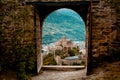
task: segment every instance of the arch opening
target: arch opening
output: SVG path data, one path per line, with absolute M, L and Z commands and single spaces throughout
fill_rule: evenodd
M 42 26 L 42 49 L 43 65 L 49 65 L 70 66 L 85 66 L 86 64 L 86 27 L 84 22 L 82 18 L 78 13 L 71 9 L 67 8 L 61 8 L 56 10 L 51 13 L 46 17 Z
M 37 60 L 37 72 L 38 74 L 43 66 L 42 51 L 42 30 L 44 22 L 45 18 L 46 20 L 46 16 L 47 16 L 52 12 L 58 9 L 64 8 L 68 8 L 73 10 L 79 14 L 82 18 L 84 20 L 86 32 L 86 45 L 85 43 L 86 49 L 86 54 L 87 58 L 86 62 L 87 60 L 86 69 L 87 75 L 89 75 L 91 71 L 91 65 L 92 61 L 91 63 L 92 58 L 91 53 L 92 55 L 91 50 L 91 45 L 92 47 L 91 42 L 91 9 L 90 5 L 91 6 L 89 1 L 87 2 L 85 1 L 81 2 L 81 1 L 76 2 L 72 1 L 74 2 L 56 2 L 58 3 L 50 2 L 51 3 L 47 2 L 43 3 L 44 2 L 36 2 L 35 5 L 35 9 L 34 13 L 35 13 L 34 21 L 36 39 L 35 42 L 36 40 Z M 60 4 L 61 5 L 56 5 L 56 4 Z

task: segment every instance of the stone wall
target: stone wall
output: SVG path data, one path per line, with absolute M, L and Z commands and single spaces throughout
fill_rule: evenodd
M 100 3 L 97 4 L 93 4 L 92 9 L 92 21 L 93 19 L 92 24 L 92 50 L 93 62 L 98 63 L 105 61 L 111 61 L 109 60 L 113 58 L 109 57 L 115 55 L 117 56 L 117 54 L 113 54 L 116 52 L 112 52 L 112 49 L 116 49 L 116 47 L 111 46 L 113 45 L 117 45 L 112 43 L 117 41 L 114 41 L 118 38 L 117 34 L 119 34 L 118 31 L 117 24 L 116 26 L 117 19 L 117 15 L 115 7 L 109 3 L 108 4 L 107 0 L 101 0 Z M 117 47 L 119 47 L 118 45 Z
M 0 0 L 0 71 L 5 70 L 8 68 L 13 69 L 18 71 L 19 74 L 21 68 L 23 69 L 23 73 L 26 69 L 32 69 L 29 71 L 33 71 L 31 70 L 36 67 L 36 60 L 35 47 L 35 43 L 34 22 L 33 7 L 25 5 L 25 4 L 26 3 L 21 0 Z M 21 66 L 19 65 L 22 64 Z M 24 65 L 24 69 L 23 67 Z
M 100 3 L 94 6 L 93 4 L 92 11 L 93 20 L 92 27 L 92 45 L 93 51 L 92 49 L 93 55 L 94 56 L 99 56 L 100 54 L 104 54 L 108 53 L 108 49 L 110 46 L 111 41 L 116 37 L 112 36 L 115 35 L 115 30 L 111 29 L 116 25 L 114 25 L 116 22 L 116 18 L 115 11 L 114 9 L 110 9 L 112 8 L 106 4 L 105 5 L 105 1 L 101 1 Z
M 33 19 L 34 21 L 33 15 L 33 11 L 31 7 L 30 6 L 26 6 L 24 3 L 26 2 L 19 1 L 15 0 L 17 1 L 10 0 L 6 1 L 8 0 L 5 1 L 1 0 L 2 1 L 2 5 L 0 11 L 1 9 L 0 14 L 1 19 L 0 27 L 1 27 L 3 31 L 2 30 L 2 35 L 5 37 L 4 42 L 4 46 L 6 43 L 6 48 L 8 44 L 9 45 L 13 45 L 12 40 L 11 42 L 12 38 L 17 38 L 17 39 L 21 38 L 21 40 L 20 44 L 27 44 L 32 43 L 33 37 L 31 36 L 33 36 L 34 26 L 33 28 L 34 24 Z M 33 33 L 32 35 L 31 33 L 32 33 Z M 17 32 L 19 33 L 16 33 Z
M 10 46 L 13 45 L 14 41 L 10 41 L 15 37 L 21 40 L 20 44 L 24 45 L 25 44 L 31 44 L 33 41 L 35 35 L 33 35 L 34 33 L 34 27 L 33 29 L 34 23 L 33 19 L 34 21 L 33 15 L 34 17 L 33 11 L 33 7 L 29 6 L 30 5 L 26 6 L 25 3 L 25 1 L 46 1 L 44 0 L 14 0 L 16 1 L 8 0 L 5 1 L 3 0 L 0 1 L 4 1 L 3 2 L 0 13 L 0 26 L 1 26 L 3 31 L 2 36 L 4 36 L 4 40 L 0 42 L 5 43 L 1 45 L 6 48 L 4 49 L 8 49 L 8 52 L 12 51 L 10 50 Z M 114 8 L 104 0 L 101 0 L 100 3 L 92 4 L 92 48 L 93 62 L 99 63 L 99 60 L 97 59 L 101 58 L 101 55 L 106 55 L 106 56 L 110 54 L 111 48 L 113 49 L 116 44 L 113 43 L 117 38 L 119 36 L 117 32 L 120 32 L 118 27 L 116 27 L 117 18 L 117 14 Z M 22 29 L 27 30 L 28 32 L 28 33 L 21 36 L 22 33 L 18 34 L 20 35 L 14 34 L 14 33 Z M 73 0 L 47 0 L 50 1 L 75 1 Z M 75 0 L 78 1 L 82 1 L 80 0 Z M 30 37 L 28 36 L 32 36 L 32 38 Z M 102 61 L 104 61 L 103 58 Z M 101 59 L 100 60 L 101 62 Z
M 109 61 L 109 57 L 111 59 L 109 56 L 111 55 L 111 49 L 115 49 L 117 47 L 113 47 L 114 44 L 114 46 L 117 45 L 112 43 L 117 41 L 114 40 L 118 39 L 118 36 L 116 35 L 120 34 L 117 32 L 119 32 L 119 28 L 118 30 L 116 23 L 117 21 L 117 17 L 118 17 L 116 12 L 115 7 L 112 6 L 108 0 L 101 0 L 99 1 L 101 2 L 92 4 L 92 47 L 91 45 L 92 49 L 93 62 L 93 66 L 95 62 L 95 64 L 98 63 L 99 63 L 103 61 L 106 61 L 107 58 Z M 47 0 L 49 1 L 53 1 L 57 2 L 62 1 L 74 1 L 72 0 Z M 44 2 L 46 0 L 40 0 Z M 80 0 L 75 0 L 78 1 L 82 1 Z
M 117 36 L 119 33 L 118 34 L 119 30 L 120 29 L 118 29 L 116 24 L 117 20 L 117 14 L 115 9 L 110 3 L 108 0 L 101 0 L 99 1 L 101 2 L 92 4 L 92 47 L 91 45 L 92 49 L 93 62 L 98 63 L 105 60 L 104 59 L 104 58 L 110 55 L 111 51 L 111 49 L 113 49 L 116 44 L 113 44 L 113 42 L 117 42 L 115 40 L 119 37 Z M 72 0 L 47 0 L 49 1 L 53 1 L 57 2 L 62 1 L 74 1 Z M 75 0 L 78 1 L 83 1 L 81 0 Z M 41 0 L 43 2 L 46 0 Z M 40 0 L 36 0 L 39 1 L 40 1 Z

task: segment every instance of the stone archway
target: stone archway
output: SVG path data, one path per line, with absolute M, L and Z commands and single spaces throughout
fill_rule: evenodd
M 73 10 L 79 14 L 83 19 L 84 23 L 85 21 L 86 30 L 87 34 L 86 32 L 86 46 L 87 62 L 87 74 L 89 74 L 91 70 L 91 60 L 92 56 L 91 51 L 91 19 L 92 21 L 91 16 L 91 5 L 90 1 L 74 1 L 70 2 L 31 2 L 28 4 L 33 4 L 34 6 L 35 13 L 34 16 L 35 24 L 36 30 L 35 28 L 36 34 L 36 40 L 37 56 L 38 54 L 37 59 L 37 72 L 39 73 L 40 70 L 42 66 L 42 58 L 41 54 L 42 42 L 42 27 L 44 19 L 48 16 L 47 15 L 55 10 L 62 8 L 68 8 Z
M 74 10 L 66 8 L 62 8 L 58 9 L 49 14 L 44 21 L 42 28 L 42 46 L 43 64 L 42 68 L 51 68 L 56 66 L 55 70 L 58 67 L 62 68 L 61 69 L 65 67 L 70 68 L 76 68 L 75 66 L 77 66 L 77 68 L 83 68 L 81 67 L 85 68 L 86 64 L 86 53 L 85 55 L 86 49 L 85 45 L 86 39 L 86 30 L 84 22 L 80 15 L 75 12 Z M 74 57 L 72 56 L 77 57 L 81 60 L 66 60 L 66 58 L 71 59 Z M 75 49 L 79 49 L 79 51 L 75 51 Z M 54 55 L 50 55 L 50 53 L 54 53 Z M 51 57 L 55 59 L 53 60 L 51 60 Z M 81 52 L 82 54 L 79 53 Z

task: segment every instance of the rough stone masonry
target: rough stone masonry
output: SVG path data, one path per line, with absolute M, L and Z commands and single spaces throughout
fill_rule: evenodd
M 104 60 L 105 59 L 100 59 L 101 57 L 101 55 L 107 56 L 108 55 L 111 53 L 111 49 L 115 49 L 119 47 L 120 36 L 119 34 L 120 30 L 118 26 L 120 26 L 119 23 L 120 19 L 118 18 L 119 16 L 114 7 L 107 2 L 107 0 L 100 0 L 100 2 L 98 3 L 92 4 L 92 39 L 92 50 L 93 62 L 98 63 L 102 60 L 103 62 Z M 3 13 L 4 17 L 2 17 L 3 19 L 0 24 L 4 29 L 5 30 L 3 34 L 6 39 L 4 45 L 7 45 L 7 49 L 8 47 L 9 49 L 12 44 L 8 41 L 13 37 L 13 34 L 12 34 L 15 29 L 20 29 L 18 28 L 23 27 L 25 28 L 29 26 L 30 28 L 30 26 L 33 28 L 28 30 L 30 31 L 34 31 L 33 27 L 34 25 L 33 18 L 34 14 L 34 10 L 32 6 L 25 5 L 25 2 L 28 1 L 43 1 L 41 2 L 48 1 L 53 1 L 57 2 L 62 1 L 76 1 L 74 0 L 16 0 L 12 2 L 9 1 L 11 0 L 2 0 L 4 1 L 4 5 L 2 9 L 5 13 Z M 23 45 L 28 43 L 32 43 L 30 38 L 26 35 L 24 40 Z M 28 11 L 25 16 L 27 15 L 25 22 L 20 15 L 24 16 L 23 14 L 26 9 Z M 15 5 L 13 5 L 9 3 L 17 4 Z M 78 1 L 82 1 L 80 0 L 75 0 Z M 21 24 L 18 23 L 21 21 Z M 20 27 L 16 27 L 16 25 L 18 26 Z M 18 19 L 17 17 L 18 15 Z M 28 18 L 30 19 L 27 19 Z

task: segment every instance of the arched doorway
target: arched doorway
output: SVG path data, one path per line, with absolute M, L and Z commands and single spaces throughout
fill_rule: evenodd
M 31 3 L 31 2 L 27 4 L 33 4 L 34 6 L 34 11 L 35 9 L 34 14 L 35 12 L 34 17 L 35 15 L 34 20 L 35 26 L 36 38 L 36 42 L 37 56 L 38 54 L 37 59 L 38 57 L 37 62 L 37 72 L 39 73 L 40 70 L 43 64 L 42 63 L 41 51 L 42 47 L 42 27 L 44 20 L 48 14 L 49 14 L 55 10 L 62 8 L 68 8 L 73 10 L 78 13 L 82 17 L 84 22 L 85 22 L 86 28 L 86 40 L 87 56 L 87 72 L 88 74 L 91 70 L 91 56 L 92 58 L 91 49 L 92 51 L 91 46 L 91 6 L 90 1 L 74 1 L 70 2 L 69 1 L 65 2 L 35 2 Z
M 46 65 L 50 67 L 49 65 L 57 65 L 62 67 L 63 66 L 77 66 L 78 69 L 78 66 L 85 66 L 86 64 L 86 45 L 85 47 L 86 39 L 86 32 L 85 25 L 83 20 L 78 13 L 77 13 L 71 9 L 66 8 L 62 8 L 57 10 L 56 10 L 49 14 L 45 19 L 43 24 L 42 33 L 42 51 L 43 61 L 43 65 Z

